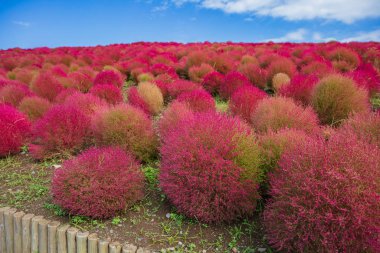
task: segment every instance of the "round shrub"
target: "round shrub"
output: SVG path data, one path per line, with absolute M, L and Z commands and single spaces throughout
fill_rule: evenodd
M 124 82 L 123 77 L 121 73 L 115 70 L 103 70 L 96 75 L 94 81 L 94 85 L 106 84 L 110 84 L 120 88 L 122 87 Z
M 289 85 L 289 84 L 291 80 L 287 74 L 282 73 L 278 73 L 274 75 L 272 79 L 272 88 L 276 91 L 277 91 L 281 88 L 286 86 Z
M 252 84 L 260 88 L 264 89 L 267 85 L 268 74 L 267 70 L 266 70 L 255 64 L 252 64 L 248 63 L 250 64 L 245 64 L 238 67 L 239 72 L 246 76 Z
M 137 89 L 139 95 L 145 102 L 148 106 L 150 114 L 155 115 L 156 115 L 162 110 L 163 106 L 163 96 L 160 89 L 154 84 L 149 82 L 142 82 L 138 84 Z
M 331 62 L 336 69 L 341 71 L 344 72 L 352 70 L 358 67 L 360 63 L 360 58 L 358 54 L 354 51 L 348 48 L 344 47 L 338 47 L 329 52 L 328 57 Z
M 39 96 L 47 99 L 53 102 L 55 98 L 62 90 L 63 92 L 64 88 L 57 78 L 52 75 L 51 73 L 47 72 L 42 72 L 33 79 L 30 87 L 33 92 Z
M 3 103 L 11 105 L 17 108 L 21 101 L 24 97 L 31 96 L 32 94 L 29 90 L 29 89 L 26 85 L 22 85 L 10 84 L 0 88 L 0 103 Z
M 36 121 L 32 128 L 33 140 L 32 144 L 30 146 L 30 154 L 36 159 L 40 159 L 58 154 L 70 154 L 75 153 L 82 149 L 86 143 L 87 138 L 89 134 L 90 118 L 78 109 L 72 106 L 62 105 L 56 105 L 46 112 L 43 117 Z
M 369 110 L 369 101 L 367 92 L 363 89 L 359 88 L 353 80 L 338 74 L 334 74 L 325 77 L 318 82 L 314 90 L 312 97 L 312 104 L 320 119 L 321 123 L 326 124 L 334 124 L 332 125 L 340 124 L 342 120 L 346 119 L 351 113 L 358 112 L 364 112 Z
M 189 73 L 188 74 L 190 78 L 191 81 L 198 83 L 202 83 L 204 77 L 208 74 L 214 71 L 213 67 L 208 64 L 204 63 L 203 63 L 199 66 L 194 66 L 189 69 Z
M 289 84 L 281 87 L 278 91 L 279 94 L 283 96 L 292 98 L 296 102 L 306 106 L 310 105 L 312 100 L 312 96 L 313 90 L 315 86 L 319 80 L 317 76 L 313 75 L 304 75 L 298 74 L 300 75 L 295 75 L 291 80 Z
M 74 88 L 82 92 L 88 92 L 92 86 L 93 82 L 93 80 L 92 76 L 91 76 L 84 71 L 79 70 L 79 71 L 69 73 L 68 76 L 69 80 L 70 78 L 71 86 L 69 87 Z
M 205 75 L 202 82 L 202 86 L 209 92 L 212 94 L 216 94 L 219 89 L 220 85 L 224 82 L 224 75 L 216 71 L 214 71 Z
M 275 131 L 275 132 L 283 128 L 287 128 L 303 130 L 308 133 L 314 133 L 318 131 L 318 117 L 310 107 L 304 108 L 302 106 L 296 105 L 292 99 L 283 97 L 269 97 L 271 98 L 266 98 L 259 101 L 252 115 L 251 121 L 255 129 L 260 133 L 264 133 L 270 130 Z
M 0 131 L 1 135 L 0 142 L 0 157 L 3 157 L 12 154 L 18 153 L 25 142 L 30 133 L 30 129 L 31 125 L 26 116 L 13 107 L 5 104 L 0 104 Z
M 252 121 L 251 120 L 252 112 L 255 110 L 256 106 L 259 101 L 267 96 L 265 92 L 253 86 L 244 86 L 237 89 L 233 94 L 229 102 L 229 108 L 233 115 L 239 116 L 248 122 Z
M 366 112 L 368 113 L 358 113 L 354 115 L 346 120 L 344 122 L 341 126 L 338 131 L 342 131 L 342 134 L 346 133 L 350 133 L 354 135 L 359 139 L 375 145 L 380 148 L 380 114 L 378 113 Z
M 302 74 L 309 75 L 315 75 L 319 78 L 325 77 L 327 75 L 332 73 L 333 71 L 333 69 L 330 62 L 320 61 L 313 61 L 303 67 L 302 66 L 301 72 Z
M 238 72 L 234 71 L 232 71 L 227 74 L 224 81 L 221 85 L 220 88 L 219 93 L 222 98 L 227 99 L 240 87 L 247 85 L 247 86 L 251 85 L 248 79 L 242 74 Z
M 196 90 L 188 92 L 183 93 L 175 100 L 185 103 L 190 107 L 192 111 L 197 112 L 203 112 L 215 110 L 215 102 L 213 98 L 209 93 L 204 90 L 198 89 L 200 90 Z
M 292 129 L 282 129 L 277 132 L 273 132 L 271 131 L 261 136 L 260 136 L 259 140 L 262 151 L 261 153 L 262 159 L 261 167 L 265 173 L 269 172 L 273 172 L 278 167 L 278 163 L 283 153 L 288 151 L 298 146 L 307 141 L 310 141 L 311 137 L 302 130 Z
M 271 80 L 272 80 L 274 76 L 278 73 L 282 73 L 287 74 L 291 79 L 295 73 L 297 69 L 296 70 L 296 66 L 290 59 L 286 58 L 279 58 L 271 63 L 268 68 L 268 79 Z
M 183 103 L 176 100 L 172 102 L 171 102 L 162 115 L 158 122 L 158 132 L 160 139 L 161 140 L 165 139 L 165 136 L 169 134 L 175 129 L 176 129 L 178 125 L 181 120 L 190 118 L 194 115 L 193 111 L 189 108 L 188 104 Z
M 179 79 L 169 84 L 168 87 L 167 86 L 169 96 L 173 99 L 177 98 L 180 94 L 198 89 L 202 89 L 202 87 L 200 84 L 185 80 Z
M 379 200 L 380 176 L 380 153 L 379 149 L 367 143 L 358 141 L 354 136 L 346 134 L 332 136 L 327 143 L 323 140 L 311 140 L 284 153 L 279 163 L 280 168 L 270 178 L 270 194 L 272 198 L 267 205 L 264 212 L 264 223 L 269 243 L 277 250 L 287 252 L 378 252 L 380 248 L 379 232 L 380 222 L 380 204 Z
M 62 167 L 54 171 L 51 189 L 54 203 L 68 211 L 70 215 L 82 215 L 97 218 L 107 218 L 115 216 L 117 212 L 124 210 L 143 197 L 144 178 L 137 162 L 132 155 L 117 147 L 107 147 L 103 148 L 93 148 L 86 151 L 78 156 L 64 162 Z
M 40 97 L 34 96 L 32 97 L 25 97 L 21 102 L 18 108 L 22 112 L 26 114 L 31 121 L 35 121 L 43 116 L 45 112 L 49 110 L 51 106 L 51 103 L 46 99 Z
M 146 114 L 141 110 L 130 105 L 121 104 L 114 107 L 104 109 L 95 114 L 92 120 L 92 130 L 94 134 L 96 143 L 102 145 L 118 145 L 125 149 L 127 152 L 131 152 L 139 159 L 147 162 L 153 159 L 156 154 L 157 144 L 157 138 L 153 130 L 152 123 Z
M 165 136 L 161 150 L 162 159 L 159 179 L 161 188 L 179 212 L 203 222 L 214 223 L 234 220 L 251 214 L 255 210 L 256 202 L 259 197 L 258 190 L 258 184 L 261 180 L 261 173 L 259 169 L 259 147 L 249 126 L 235 118 L 210 112 L 195 115 L 190 118 L 179 121 L 177 127 Z
M 354 71 L 347 73 L 347 76 L 352 78 L 359 86 L 364 88 L 367 89 L 371 97 L 377 96 L 375 95 L 380 92 L 380 77 L 376 70 L 375 69 L 371 64 L 364 64 L 360 66 Z
M 106 101 L 90 93 L 85 94 L 78 92 L 76 92 L 72 94 L 67 96 L 62 104 L 73 107 L 80 111 L 86 115 L 90 116 L 99 109 L 107 105 Z
M 137 87 L 131 87 L 128 89 L 127 98 L 129 104 L 134 106 L 134 107 L 138 108 L 148 115 L 151 115 L 151 113 L 150 109 L 148 105 L 143 99 L 140 95 L 137 89 Z
M 116 87 L 117 86 L 106 84 L 102 84 L 104 85 L 97 85 L 93 87 L 90 89 L 90 93 L 106 101 L 110 104 L 114 105 L 122 102 L 123 101 L 123 97 L 120 88 Z

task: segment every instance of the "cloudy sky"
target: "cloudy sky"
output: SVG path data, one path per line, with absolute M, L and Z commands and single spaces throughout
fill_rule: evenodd
M 380 41 L 380 0 L 194 0 L 36 0 L 0 0 L 0 49 L 16 47 L 28 48 L 43 46 L 55 47 L 60 46 L 78 46 L 119 43 L 126 43 L 138 41 L 169 41 L 186 42 L 209 41 L 259 42 L 268 41 L 281 42 L 285 41 L 300 42 L 320 42 L 332 40 L 347 41 Z

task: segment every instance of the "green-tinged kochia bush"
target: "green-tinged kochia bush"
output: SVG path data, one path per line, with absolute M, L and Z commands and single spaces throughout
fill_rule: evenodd
M 291 98 L 281 97 L 268 97 L 270 98 L 265 98 L 259 101 L 255 109 L 252 114 L 251 122 L 256 131 L 263 133 L 270 131 L 277 131 L 284 128 L 298 129 L 310 133 L 315 133 L 319 131 L 318 118 L 314 111 L 309 107 L 305 108 L 295 103 Z
M 355 82 L 351 79 L 338 74 L 334 74 L 325 77 L 316 84 L 312 97 L 312 104 L 314 109 L 317 113 L 322 124 L 327 124 L 338 125 L 345 119 L 349 117 L 352 113 L 369 111 L 369 100 L 367 91 L 358 87 Z
M 153 130 L 152 123 L 146 114 L 141 110 L 130 105 L 122 104 L 113 107 L 104 109 L 95 114 L 92 120 L 91 128 L 94 134 L 96 144 L 101 145 L 117 145 L 122 147 L 127 151 L 132 153 L 141 160 L 147 162 L 153 159 L 157 154 L 157 138 Z

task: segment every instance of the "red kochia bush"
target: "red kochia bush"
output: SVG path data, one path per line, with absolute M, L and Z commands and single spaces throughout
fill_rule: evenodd
M 224 75 L 216 71 L 213 71 L 204 76 L 202 83 L 202 85 L 206 90 L 212 94 L 214 94 L 218 91 L 221 84 L 223 83 L 224 79 Z
M 188 92 L 183 93 L 176 99 L 179 101 L 188 104 L 189 107 L 195 112 L 203 112 L 215 110 L 215 102 L 213 98 L 209 93 L 204 90 L 198 89 L 200 90 L 196 90 Z
M 176 98 L 182 93 L 192 91 L 197 89 L 201 89 L 202 87 L 200 84 L 185 80 L 178 79 L 172 83 L 171 83 L 167 86 L 168 92 L 171 98 L 175 99 Z
M 253 86 L 244 86 L 237 89 L 233 94 L 229 102 L 229 108 L 233 114 L 239 116 L 248 122 L 251 120 L 252 113 L 255 109 L 258 102 L 267 96 L 265 92 Z
M 288 85 L 283 86 L 279 89 L 279 93 L 280 95 L 292 98 L 297 102 L 302 104 L 302 105 L 306 106 L 311 104 L 313 90 L 315 86 L 319 80 L 317 76 L 311 75 L 303 75 L 299 74 L 301 75 L 296 75 L 293 77 Z
M 251 214 L 255 209 L 256 201 L 259 197 L 257 189 L 261 174 L 258 168 L 259 164 L 259 149 L 255 137 L 248 126 L 238 119 L 210 112 L 197 114 L 193 117 L 179 121 L 177 127 L 165 136 L 161 148 L 162 159 L 160 177 L 160 187 L 179 212 L 204 222 L 214 223 L 233 220 Z
M 166 135 L 171 133 L 173 130 L 177 128 L 177 126 L 181 120 L 186 119 L 193 117 L 194 114 L 187 104 L 174 100 L 174 101 L 170 103 L 166 110 L 163 112 L 162 116 L 158 122 L 158 133 L 161 140 L 165 139 Z
M 375 145 L 380 148 L 380 113 L 366 112 L 368 113 L 358 113 L 349 118 L 343 123 L 339 129 L 343 134 L 347 132 L 351 133 L 357 136 L 361 141 L 366 141 Z
M 102 145 L 118 145 L 125 149 L 128 152 L 132 152 L 138 159 L 148 162 L 152 160 L 156 154 L 157 144 L 157 139 L 153 129 L 152 123 L 146 114 L 139 109 L 130 105 L 121 104 L 114 107 L 104 109 L 99 111 L 92 119 L 92 130 L 95 136 L 96 143 Z
M 103 84 L 101 85 L 97 85 L 91 88 L 90 93 L 106 101 L 110 104 L 117 104 L 123 101 L 123 97 L 121 91 L 121 89 L 113 85 L 107 84 Z
M 0 131 L 1 135 L 0 142 L 0 157 L 19 152 L 21 147 L 24 143 L 26 138 L 30 133 L 30 127 L 31 125 L 26 116 L 13 107 L 8 105 L 0 104 Z
M 266 70 L 255 64 L 250 63 L 239 66 L 238 70 L 248 78 L 251 83 L 252 84 L 260 88 L 265 88 L 267 85 L 268 74 L 267 70 Z
M 123 86 L 123 81 L 124 83 L 123 77 L 121 73 L 115 70 L 103 70 L 97 74 L 94 81 L 94 85 L 109 84 L 113 85 L 120 88 Z
M 137 162 L 132 155 L 117 147 L 107 147 L 103 148 L 93 148 L 84 152 L 78 156 L 64 162 L 62 168 L 55 170 L 52 181 L 52 193 L 54 202 L 66 210 L 72 215 L 83 215 L 95 218 L 106 218 L 114 216 L 119 211 L 124 210 L 135 202 L 143 197 L 144 178 Z
M 62 105 L 58 105 L 53 107 L 45 113 L 45 115 L 34 124 L 32 129 L 33 139 L 33 143 L 30 147 L 30 152 L 35 159 L 41 159 L 46 156 L 53 155 L 58 152 L 69 153 L 73 153 L 79 151 L 84 145 L 89 134 L 90 118 L 87 116 L 78 109 L 72 106 Z
M 379 230 L 380 226 L 380 203 L 379 199 L 380 177 L 380 152 L 378 148 L 367 143 L 358 141 L 355 136 L 348 134 L 335 135 L 327 142 L 320 140 L 312 140 L 296 147 L 288 152 L 284 153 L 279 163 L 280 169 L 275 172 L 270 179 L 271 188 L 270 193 L 272 197 L 264 212 L 264 223 L 269 241 L 275 249 L 285 252 L 379 252 L 380 248 Z
M 106 101 L 90 93 L 85 94 L 78 92 L 76 92 L 66 97 L 63 103 L 65 105 L 73 107 L 77 109 L 86 115 L 90 116 L 100 108 L 105 106 L 107 105 Z
M 304 108 L 296 104 L 292 99 L 284 97 L 269 97 L 271 98 L 266 98 L 259 101 L 252 115 L 251 121 L 254 127 L 258 132 L 263 133 L 267 132 L 268 130 L 277 131 L 284 128 L 289 128 L 303 130 L 308 133 L 315 133 L 319 130 L 318 123 L 318 118 L 314 111 L 310 107 Z
M 58 94 L 64 89 L 62 85 L 58 80 L 58 79 L 48 72 L 44 72 L 46 73 L 41 73 L 32 80 L 31 86 L 31 90 L 36 94 L 41 97 L 45 98 L 51 101 L 53 101 Z
M 251 85 L 248 79 L 242 74 L 238 72 L 234 71 L 232 71 L 227 74 L 223 83 L 221 84 L 219 92 L 220 96 L 225 99 L 228 99 L 238 88 L 246 85 L 249 86 Z

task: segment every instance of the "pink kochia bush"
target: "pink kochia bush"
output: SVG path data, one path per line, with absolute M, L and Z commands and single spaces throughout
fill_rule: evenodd
M 23 98 L 32 95 L 32 92 L 30 92 L 28 86 L 24 85 L 21 85 L 11 84 L 0 88 L 0 103 L 3 103 L 11 105 L 17 108 Z
M 252 115 L 251 121 L 254 128 L 260 133 L 264 133 L 270 130 L 275 132 L 280 129 L 287 128 L 297 129 L 302 130 L 308 133 L 314 133 L 318 132 L 319 128 L 318 123 L 318 118 L 316 114 L 310 107 L 304 108 L 296 104 L 291 98 L 281 97 L 269 97 L 271 98 L 266 98 L 259 101 Z
M 53 176 L 52 183 L 52 193 L 54 202 L 66 210 L 72 215 L 82 215 L 97 218 L 108 218 L 113 216 L 119 211 L 123 211 L 135 202 L 143 197 L 144 178 L 140 169 L 139 163 L 134 159 L 132 155 L 117 147 L 105 147 L 103 148 L 93 148 L 86 151 L 78 156 L 64 162 L 62 168 L 56 169 Z
M 234 220 L 251 214 L 255 210 L 256 202 L 259 197 L 258 191 L 258 184 L 261 179 L 261 173 L 259 169 L 259 148 L 255 136 L 248 125 L 238 119 L 210 112 L 197 114 L 192 117 L 179 121 L 176 128 L 169 133 L 165 134 L 161 151 L 162 161 L 159 179 L 161 188 L 179 212 L 203 222 L 214 223 Z
M 160 139 L 160 140 L 164 140 L 166 135 L 170 134 L 174 129 L 176 129 L 180 121 L 186 119 L 193 117 L 194 113 L 189 107 L 188 104 L 183 103 L 176 100 L 172 102 L 171 102 L 165 111 L 163 112 L 162 116 L 158 122 L 158 132 Z
M 220 86 L 224 81 L 224 75 L 216 71 L 214 71 L 205 75 L 202 82 L 202 86 L 209 92 L 212 94 L 214 94 L 218 91 Z
M 119 88 L 121 88 L 123 85 L 123 81 L 124 83 L 123 77 L 121 73 L 115 70 L 103 70 L 96 75 L 94 82 L 94 87 L 95 85 L 108 84 L 113 85 Z
M 228 99 L 238 88 L 246 85 L 249 86 L 251 85 L 248 79 L 242 74 L 238 72 L 234 71 L 233 72 L 229 72 L 225 77 L 225 81 L 221 84 L 219 92 L 220 96 L 225 99 Z
M 130 105 L 121 104 L 119 105 L 101 110 L 92 118 L 91 128 L 94 134 L 96 144 L 105 146 L 112 145 L 118 145 L 128 152 L 132 153 L 139 159 L 146 162 L 150 161 L 155 157 L 157 148 L 157 138 L 153 130 L 152 122 L 144 112 L 137 108 Z
M 233 115 L 239 116 L 248 122 L 251 120 L 252 113 L 255 109 L 258 102 L 267 96 L 265 92 L 253 86 L 244 86 L 237 89 L 233 94 L 229 102 L 229 108 Z
M 22 145 L 25 144 L 26 138 L 29 137 L 31 124 L 25 115 L 13 107 L 8 105 L 0 104 L 0 131 L 1 135 L 0 142 L 0 157 L 7 156 L 7 155 L 16 153 L 20 151 Z
M 30 87 L 33 92 L 37 95 L 41 97 L 45 98 L 53 102 L 55 98 L 62 90 L 63 92 L 64 88 L 57 78 L 52 74 L 48 72 L 44 72 L 46 73 L 41 73 L 33 79 Z
M 204 90 L 198 89 L 200 90 L 196 90 L 188 92 L 183 93 L 176 99 L 179 101 L 188 104 L 189 107 L 195 112 L 203 112 L 215 110 L 215 102 L 213 98 L 209 93 Z
M 380 150 L 373 145 L 360 141 L 351 134 L 344 133 L 331 136 L 327 143 L 323 140 L 311 140 L 284 153 L 279 163 L 280 168 L 271 176 L 270 181 L 271 188 L 270 193 L 272 197 L 264 212 L 264 223 L 268 239 L 274 248 L 283 252 L 380 252 L 380 240 L 379 236 L 380 228 L 380 203 L 379 199 L 380 177 Z
M 46 112 L 44 116 L 34 123 L 32 130 L 33 138 L 32 144 L 30 146 L 30 154 L 36 159 L 41 159 L 48 156 L 54 155 L 61 152 L 62 153 L 68 154 L 77 152 L 83 148 L 89 135 L 90 118 L 78 109 L 72 106 L 62 105 L 56 105 Z
M 313 75 L 295 75 L 291 80 L 289 84 L 281 87 L 278 92 L 280 95 L 292 98 L 297 102 L 302 104 L 302 105 L 306 106 L 311 104 L 313 90 L 315 86 L 319 80 L 317 76 Z
M 123 97 L 121 91 L 121 89 L 113 85 L 107 84 L 100 84 L 102 85 L 97 85 L 93 87 L 90 89 L 90 93 L 106 101 L 110 104 L 117 104 L 123 101 Z

